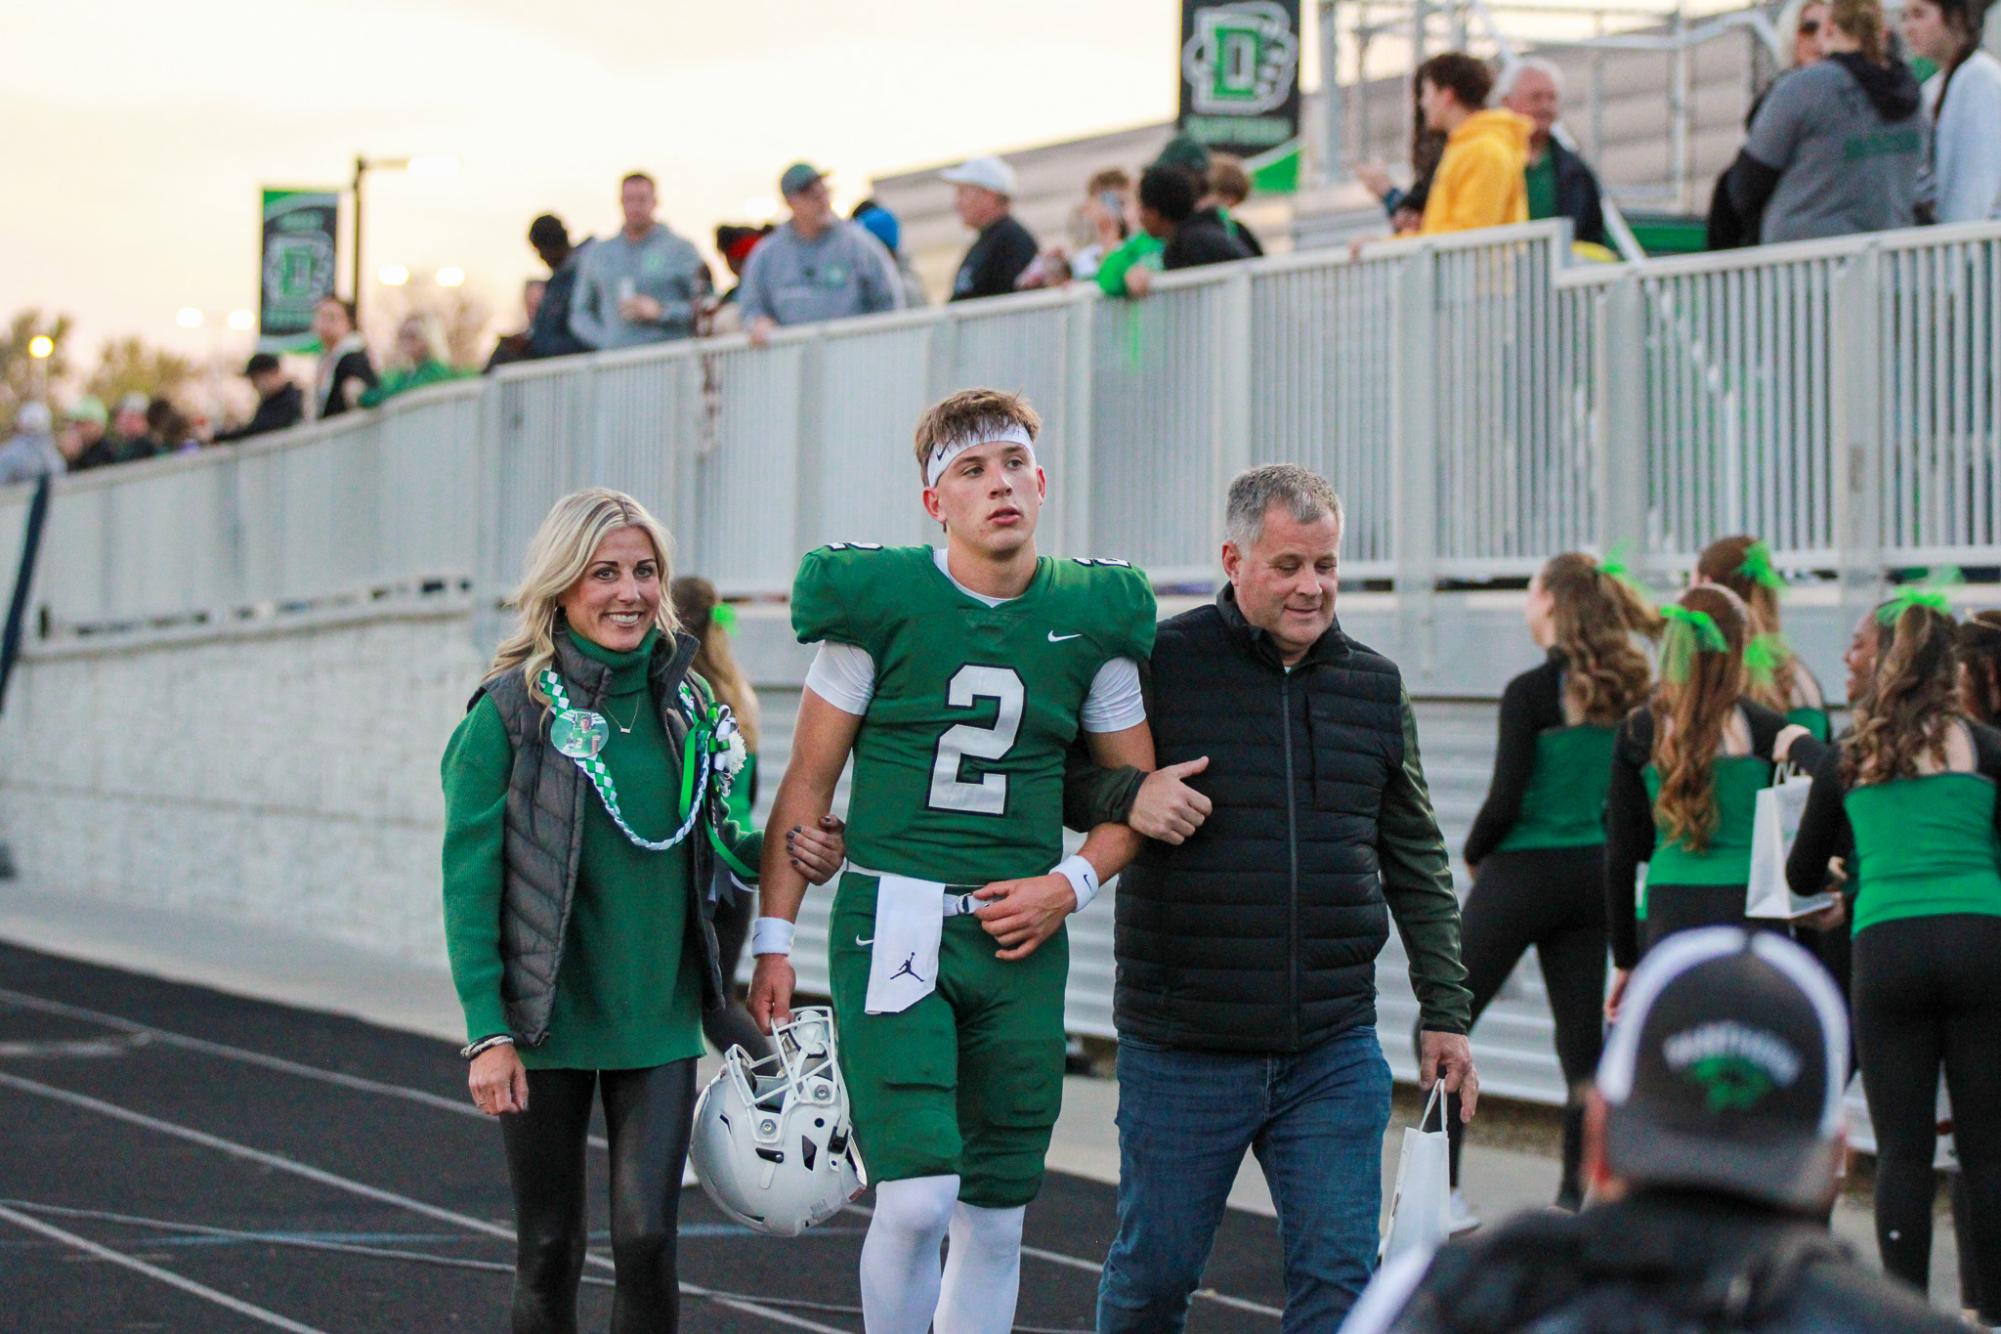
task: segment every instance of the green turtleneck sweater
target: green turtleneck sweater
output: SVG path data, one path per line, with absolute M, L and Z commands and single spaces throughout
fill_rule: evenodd
M 690 841 L 664 853 L 638 849 L 616 828 L 594 790 L 586 793 L 582 853 L 546 1043 L 519 1052 L 527 1068 L 632 1069 L 659 1065 L 701 1054 L 700 977 L 683 959 L 690 916 Z M 512 753 L 504 722 L 491 699 L 482 699 L 454 731 L 441 765 L 446 808 L 444 851 L 444 914 L 451 969 L 472 1040 L 508 1031 L 502 997 L 500 922 L 504 877 L 502 846 Z M 630 653 L 614 653 L 568 631 L 579 652 L 614 669 L 608 696 L 600 708 L 612 728 L 602 757 L 612 776 L 626 821 L 644 838 L 660 840 L 676 830 L 680 768 L 671 765 L 667 735 L 647 683 L 647 668 L 657 631 Z

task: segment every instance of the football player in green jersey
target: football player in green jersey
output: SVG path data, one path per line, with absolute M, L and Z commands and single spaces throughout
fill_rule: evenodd
M 1068 917 L 1137 851 L 1138 835 L 1118 824 L 1092 829 L 1079 856 L 1062 858 L 1062 791 L 1066 752 L 1080 729 L 1099 764 L 1154 765 L 1137 668 L 1151 649 L 1156 611 L 1149 581 L 1123 562 L 1039 558 L 1033 538 L 1047 483 L 1033 452 L 1040 419 L 1017 395 L 969 389 L 943 400 L 920 419 L 915 444 L 927 513 L 944 526 L 945 549 L 839 544 L 806 555 L 793 591 L 792 618 L 800 641 L 821 645 L 804 689 L 788 768 L 776 798 L 771 828 L 810 828 L 827 812 L 849 756 L 854 764 L 847 836 L 852 863 L 837 889 L 831 920 L 830 975 L 857 1143 L 878 1198 L 860 1263 L 865 1323 L 871 1334 L 967 1334 L 1010 1329 L 1016 1306 L 1023 1210 L 1037 1192 L 1062 1090 Z M 787 955 L 805 884 L 776 839 L 764 870 L 750 1007 L 760 1025 L 788 1017 L 795 976 Z M 939 1246 L 950 1234 L 950 1257 L 940 1273 Z

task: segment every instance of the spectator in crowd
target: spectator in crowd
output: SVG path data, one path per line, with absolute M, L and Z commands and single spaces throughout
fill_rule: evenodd
M 652 177 L 635 171 L 621 180 L 622 231 L 590 245 L 581 258 L 570 315 L 570 331 L 589 349 L 612 349 L 684 339 L 693 333 L 697 303 L 708 295 L 711 285 L 707 267 L 692 244 L 654 219 L 658 201 Z
M 1002 158 L 978 157 L 943 173 L 941 180 L 956 186 L 955 209 L 963 224 L 978 234 L 957 272 L 949 300 L 954 301 L 1004 295 L 1015 291 L 1017 279 L 1036 257 L 1039 247 L 1033 235 L 1010 212 L 1018 184 L 1013 170 Z
M 416 312 L 408 316 L 399 324 L 394 355 L 379 384 L 361 397 L 362 407 L 376 407 L 398 395 L 424 386 L 462 378 L 462 373 L 452 368 L 443 332 L 436 317 Z
M 1938 65 L 1938 72 L 1925 82 L 1922 95 L 1931 133 L 1925 194 L 1927 219 L 1943 224 L 2001 219 L 2001 62 L 1981 47 L 1986 0 L 1905 0 L 1901 30 L 1913 53 Z
M 1554 138 L 1553 128 L 1560 115 L 1562 73 L 1553 63 L 1536 57 L 1519 61 L 1504 72 L 1496 91 L 1502 106 L 1531 121 L 1525 180 L 1529 219 L 1535 220 L 1564 216 L 1572 222 L 1574 241 L 1604 246 L 1606 240 L 1600 184 L 1591 168 L 1576 154 Z
M 1101 292 L 1114 296 L 1144 297 L 1150 289 L 1151 275 L 1162 270 L 1163 241 L 1142 226 L 1133 229 L 1124 242 L 1105 257 L 1096 276 Z M 1179 170 L 1189 177 L 1193 191 L 1199 196 L 1207 189 L 1206 176 L 1209 160 L 1207 149 L 1190 136 L 1178 134 L 1171 138 L 1149 166 Z
M 1212 211 L 1197 211 L 1196 189 L 1188 173 L 1172 167 L 1155 166 L 1147 169 L 1140 180 L 1138 214 L 1141 226 L 1163 243 L 1162 268 L 1170 271 L 1249 258 L 1251 253 Z
M 1907 66 L 1887 53 L 1881 8 L 1876 0 L 1835 0 L 1818 34 L 1826 59 L 1786 77 L 1772 88 L 1724 182 L 1739 215 L 1760 217 L 1759 241 L 1766 244 L 1907 227 L 1915 222 L 1918 172 L 1923 161 L 1924 139 L 1919 87 Z
M 835 215 L 823 172 L 801 161 L 785 169 L 779 187 L 791 212 L 789 220 L 757 245 L 745 269 L 738 297 L 742 322 L 753 344 L 761 347 L 777 328 L 895 310 L 901 306 L 901 279 L 887 250 L 863 226 Z
M 278 358 L 271 353 L 259 352 L 250 357 L 243 373 L 258 396 L 258 405 L 250 421 L 239 427 L 214 435 L 215 443 L 227 443 L 293 427 L 305 419 L 305 402 L 303 392 L 284 372 Z
M 1213 213 L 1217 221 L 1254 256 L 1261 257 L 1265 252 L 1259 239 L 1234 213 L 1250 196 L 1253 184 L 1240 159 L 1225 155 L 1212 155 L 1205 179 L 1205 191 L 1198 203 L 1198 212 Z
M 144 415 L 145 433 L 140 437 L 134 452 L 136 458 L 151 458 L 179 452 L 187 438 L 186 421 L 168 398 L 156 396 L 148 401 Z
M 72 473 L 112 462 L 106 445 L 109 416 L 104 405 L 97 397 L 86 395 L 70 407 L 65 414 L 65 429 L 59 445 Z
M 1391 1077 L 1376 1034 L 1375 965 L 1393 920 L 1406 950 L 1423 1033 L 1420 1081 L 1477 1104 L 1479 1082 L 1466 1036 L 1470 1007 L 1449 858 L 1429 797 L 1410 703 L 1396 664 L 1347 637 L 1335 616 L 1342 505 L 1327 480 L 1291 464 L 1247 470 L 1229 486 L 1222 558 L 1227 581 L 1216 601 L 1161 623 L 1150 659 L 1146 708 L 1161 765 L 1151 776 L 1072 763 L 1065 781 L 1065 822 L 1077 828 L 1122 821 L 1148 838 L 1120 881 L 1115 939 L 1120 1145 L 1119 1230 L 1101 1274 L 1096 1327 L 1102 1333 L 1181 1331 L 1239 1166 L 1253 1147 L 1268 1178 L 1285 1242 L 1286 1330 L 1333 1331 L 1366 1283 L 1377 1252 L 1383 1134 L 1390 1115 Z M 1188 176 L 1164 174 L 1187 192 Z
M 571 315 L 580 264 L 592 242 L 587 238 L 573 247 L 565 226 L 554 214 L 543 214 L 534 219 L 527 235 L 531 246 L 550 271 L 541 304 L 529 326 L 529 356 L 539 358 L 576 354 L 590 350 L 571 330 Z
M 122 398 L 107 437 L 112 442 L 111 447 L 114 452 L 125 448 L 145 435 L 146 429 L 145 414 L 148 400 L 145 394 L 131 391 Z
M 52 435 L 53 420 L 48 407 L 39 401 L 28 401 L 17 411 L 13 435 L 0 445 L 0 486 L 12 485 L 50 475 L 60 475 L 67 471 L 67 464 Z
M 1413 234 L 1420 228 L 1431 182 L 1444 151 L 1447 136 L 1426 126 L 1421 111 L 1414 113 L 1411 155 L 1411 184 L 1407 189 L 1395 186 L 1383 164 L 1371 162 L 1358 164 L 1355 169 L 1356 176 L 1382 203 L 1395 235 Z
M 1427 59 L 1417 72 L 1418 98 L 1426 127 L 1446 134 L 1444 148 L 1426 198 L 1418 234 L 1429 236 L 1523 222 L 1528 218 L 1526 167 L 1532 127 L 1527 118 L 1507 109 L 1485 109 L 1493 78 L 1484 63 L 1464 53 L 1448 52 Z
M 527 359 L 532 355 L 529 350 L 531 332 L 541 304 L 546 298 L 547 280 L 538 278 L 529 278 L 523 284 L 522 306 L 525 318 L 523 327 L 519 332 L 501 335 L 484 369 L 489 372 L 500 366 Z
M 1779 33 L 1792 33 L 1792 42 L 1786 53 L 1786 63 L 1775 79 L 1754 98 L 1744 122 L 1747 135 L 1771 91 L 1791 72 L 1819 62 L 1823 58 L 1819 33 L 1828 16 L 1826 0 L 1790 0 L 1776 20 Z M 1730 172 L 1727 167 L 1714 186 L 1706 222 L 1706 247 L 1709 251 L 1739 248 L 1757 243 L 1760 220 L 1758 215 L 1745 216 L 1736 208 L 1726 183 Z
M 359 405 L 363 394 L 377 386 L 378 376 L 356 324 L 356 311 L 353 302 L 329 295 L 315 307 L 313 326 L 322 349 L 315 376 L 313 403 L 315 416 L 321 420 L 342 414 Z
M 1685 934 L 1650 956 L 1635 975 L 1629 1011 L 1611 1030 L 1586 1113 L 1586 1155 L 1594 1202 L 1577 1215 L 1538 1211 L 1429 1255 L 1412 1250 L 1386 1264 L 1343 1329 L 1344 1334 L 1439 1334 L 1459 1330 L 1763 1330 L 1861 1334 L 1865 1331 L 1947 1334 L 1967 1328 L 1893 1281 L 1866 1269 L 1822 1222 L 1838 1191 L 1848 1030 L 1840 994 L 1808 955 L 1777 934 L 1714 926 Z
M 741 307 L 742 279 L 754 250 L 775 228 L 768 223 L 762 227 L 727 223 L 717 225 L 714 235 L 715 248 L 735 283 L 706 309 L 702 332 L 706 335 L 718 335 L 739 332 L 742 328 Z
M 896 264 L 905 309 L 920 308 L 929 304 L 929 296 L 907 257 L 900 247 L 900 221 L 894 213 L 870 197 L 857 205 L 850 217 L 862 226 L 884 246 Z
M 1130 174 L 1122 168 L 1115 167 L 1097 171 L 1088 181 L 1080 215 L 1089 239 L 1068 258 L 1071 276 L 1080 281 L 1094 281 L 1106 258 L 1123 244 L 1130 234 L 1128 218 L 1133 208 L 1134 183 Z

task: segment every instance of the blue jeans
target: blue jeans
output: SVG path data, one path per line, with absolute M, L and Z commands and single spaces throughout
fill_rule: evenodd
M 1119 1229 L 1103 1269 L 1097 1308 L 1098 1334 L 1181 1332 L 1246 1149 L 1256 1152 L 1275 1203 L 1287 1285 L 1283 1333 L 1335 1330 L 1371 1276 L 1378 1244 L 1382 1144 L 1390 1113 L 1391 1077 L 1374 1029 L 1362 1026 L 1295 1057 L 1277 1057 L 1177 1050 L 1122 1039 L 1118 1050 L 1120 1170 Z

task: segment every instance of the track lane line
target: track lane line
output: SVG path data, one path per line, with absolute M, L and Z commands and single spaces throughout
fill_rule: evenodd
M 188 1293 L 239 1314 L 292 1334 L 320 1334 L 324 1332 L 212 1288 L 168 1270 L 120 1252 L 0 1204 L 0 1219 L 161 1283 Z
M 516 1230 L 362 1182 L 276 1154 L 86 1095 L 0 1071 L 0 1087 L 45 1098 L 309 1180 L 319 1184 L 508 1241 L 516 1240 Z M 785 1325 L 822 1334 L 853 1334 L 853 1331 L 816 1323 L 746 1300 L 730 1297 L 684 1281 L 679 1284 L 682 1293 Z M 614 1269 L 611 1259 L 586 1251 L 586 1262 L 607 1270 Z
M 103 1025 L 129 1034 L 144 1035 L 158 1043 L 360 1091 L 402 1099 L 439 1110 L 487 1121 L 493 1119 L 466 1102 L 446 1098 L 426 1091 L 329 1070 L 243 1048 L 166 1030 L 116 1015 L 0 987 L 0 1001 L 17 1007 Z M 1103 1263 L 1039 1247 L 1023 1245 L 1023 1256 L 1081 1272 L 1102 1273 Z M 1280 1320 L 1282 1309 L 1209 1289 L 1199 1289 L 1193 1296 L 1236 1310 Z M 865 1218 L 873 1218 L 873 1209 L 853 1203 L 846 1210 Z M 595 1134 L 588 1141 L 592 1148 L 608 1150 L 608 1142 Z

